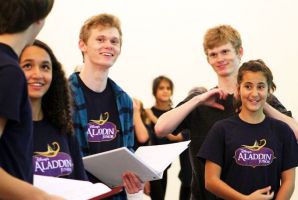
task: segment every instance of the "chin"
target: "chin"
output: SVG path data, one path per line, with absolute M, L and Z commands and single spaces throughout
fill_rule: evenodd
M 30 99 L 34 99 L 35 100 L 40 99 L 44 96 L 40 94 L 35 94 L 29 93 L 28 95 Z

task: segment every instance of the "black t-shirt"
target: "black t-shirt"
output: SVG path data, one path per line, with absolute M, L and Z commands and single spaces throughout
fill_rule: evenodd
M 66 134 L 61 134 L 59 130 L 51 125 L 50 122 L 44 119 L 40 121 L 34 121 L 33 125 L 34 141 L 33 168 L 33 173 L 39 175 L 59 177 L 82 180 L 87 180 L 87 177 L 85 171 L 80 153 L 80 148 L 77 140 L 74 135 Z
M 170 143 L 172 142 L 166 137 L 160 138 L 156 136 L 154 129 L 155 123 L 151 122 L 150 125 L 150 129 L 153 130 L 149 132 L 150 136 L 150 140 L 152 145 L 171 144 Z M 158 109 L 155 107 L 151 107 L 151 110 L 154 115 L 158 118 L 164 113 L 170 110 L 162 110 Z
M 27 90 L 27 82 L 23 72 L 18 63 L 18 58 L 14 51 L 9 46 L 0 43 L 0 118 L 8 119 L 0 140 L 0 165 L 5 171 L 14 176 L 30 183 L 33 183 L 32 164 L 33 141 L 32 138 L 32 115 Z
M 272 118 L 266 117 L 261 123 L 255 124 L 250 124 L 241 120 L 238 116 L 234 116 L 227 119 L 221 120 L 214 124 L 200 150 L 198 156 L 205 160 L 209 160 L 217 164 L 222 167 L 221 175 L 221 179 L 235 190 L 243 194 L 247 195 L 259 189 L 269 186 L 277 194 L 280 186 L 281 174 L 284 171 L 298 166 L 298 158 L 296 154 L 298 151 L 298 146 L 293 132 L 289 126 L 283 122 Z
M 225 109 L 221 110 L 207 106 L 199 106 L 194 109 L 182 122 L 174 131 L 174 133 L 178 133 L 187 128 L 190 132 L 190 136 L 191 142 L 189 146 L 190 151 L 191 155 L 190 159 L 192 167 L 192 174 L 193 172 L 191 187 L 193 199 L 213 200 L 217 198 L 205 189 L 205 181 L 204 177 L 205 169 L 205 163 L 197 158 L 197 154 L 209 131 L 214 124 L 216 122 L 220 120 L 225 119 L 236 114 L 235 109 L 233 103 L 233 94 L 229 94 L 225 100 L 217 100 L 217 102 L 223 105 Z M 280 103 L 276 97 L 272 96 L 267 102 L 276 109 L 285 114 L 291 116 L 291 112 L 286 110 L 284 106 Z M 179 107 L 181 105 L 193 97 L 192 95 L 185 99 L 185 100 L 178 104 Z
M 89 145 L 89 151 L 90 155 L 92 154 L 99 153 L 117 148 L 122 147 L 121 130 L 119 116 L 118 112 L 114 93 L 112 89 L 112 86 L 108 83 L 104 91 L 100 92 L 95 92 L 88 88 L 78 76 L 79 80 L 79 84 L 81 84 L 86 102 L 86 106 L 87 110 L 88 120 L 87 137 Z

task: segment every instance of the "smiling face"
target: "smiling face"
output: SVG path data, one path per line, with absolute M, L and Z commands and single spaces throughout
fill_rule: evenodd
M 48 90 L 51 84 L 52 80 L 52 65 L 50 57 L 48 53 L 43 49 L 39 47 L 35 46 L 30 46 L 25 48 L 21 55 L 20 60 L 20 65 L 25 74 L 27 80 L 29 97 L 33 100 L 41 100 L 44 95 Z
M 228 44 L 221 45 L 217 47 L 210 49 L 207 50 L 207 58 L 208 62 L 212 67 L 216 74 L 221 77 L 225 77 L 238 74 L 237 73 L 238 69 L 243 52 L 242 48 L 240 49 L 238 55 L 236 52 L 234 48 L 231 43 L 226 43 Z
M 251 113 L 263 115 L 263 108 L 269 94 L 269 91 L 266 77 L 264 76 L 263 72 L 255 72 L 247 71 L 243 73 L 243 77 L 239 87 L 238 90 L 240 98 L 242 103 L 241 112 L 243 114 L 253 114 Z
M 90 31 L 90 35 L 86 43 L 82 40 L 80 40 L 79 45 L 79 46 L 81 50 L 84 55 L 84 59 L 85 63 L 90 63 L 94 65 L 99 66 L 103 68 L 109 68 L 114 64 L 118 57 L 121 49 L 120 34 L 117 28 L 111 27 L 104 27 L 100 26 L 91 30 Z

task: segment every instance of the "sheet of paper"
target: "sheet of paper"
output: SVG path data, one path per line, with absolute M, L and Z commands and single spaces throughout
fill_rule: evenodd
M 163 172 L 184 150 L 188 148 L 188 143 L 189 145 L 190 141 L 184 141 L 186 142 L 181 142 L 163 145 L 146 146 L 142 146 L 137 149 L 135 153 L 136 156 L 149 166 L 159 172 Z
M 96 197 L 103 194 L 111 191 L 111 189 L 105 185 L 101 183 L 98 183 L 94 184 L 90 182 L 86 181 L 82 181 L 70 179 L 52 177 L 46 176 L 34 175 L 34 186 L 35 186 L 49 193 L 49 194 L 53 194 L 58 195 L 70 200 L 84 200 Z

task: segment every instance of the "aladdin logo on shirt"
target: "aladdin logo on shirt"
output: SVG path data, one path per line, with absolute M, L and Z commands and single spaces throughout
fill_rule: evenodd
M 255 141 L 254 145 L 250 146 L 246 145 L 242 145 L 242 147 L 237 149 L 235 152 L 234 158 L 237 164 L 244 166 L 250 166 L 254 168 L 257 166 L 267 166 L 271 164 L 276 157 L 274 156 L 274 152 L 269 148 L 263 147 L 267 144 L 265 139 L 261 139 L 259 143 Z
M 49 149 L 45 152 L 33 152 L 36 154 L 33 158 L 33 166 L 34 174 L 40 175 L 57 177 L 71 174 L 73 169 L 73 165 L 71 157 L 66 153 L 62 152 L 58 152 L 60 151 L 60 147 L 58 143 L 53 141 L 52 146 L 52 148 L 49 144 L 47 147 Z
M 87 133 L 88 137 L 88 142 L 97 142 L 110 141 L 116 138 L 118 130 L 115 124 L 111 122 L 108 122 L 109 117 L 109 113 L 107 112 L 102 115 L 100 115 L 100 119 L 98 120 L 90 120 L 90 122 L 88 124 L 88 129 Z

